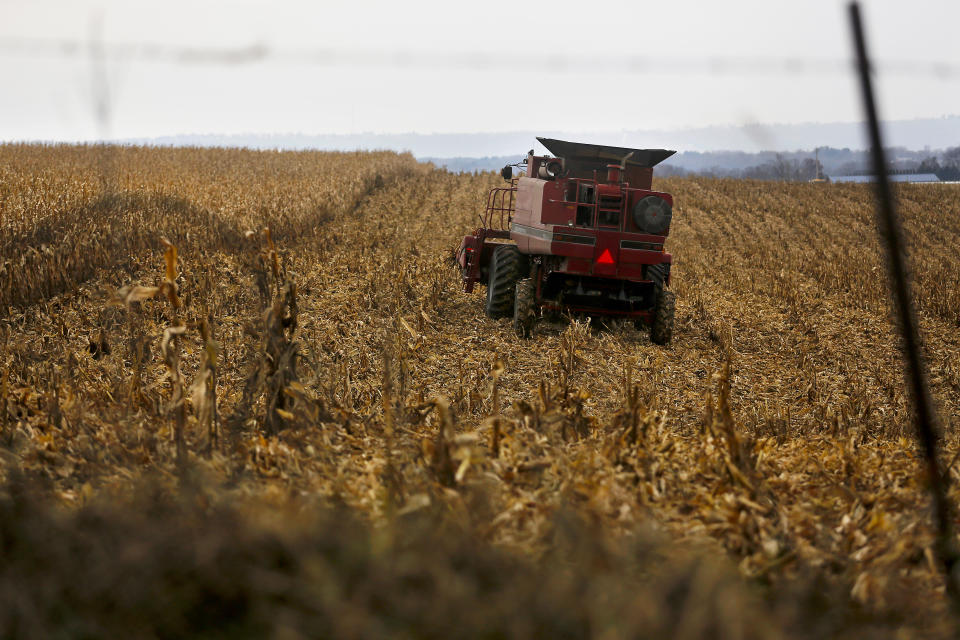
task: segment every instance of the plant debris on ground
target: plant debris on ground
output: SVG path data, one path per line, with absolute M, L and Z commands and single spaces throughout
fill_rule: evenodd
M 393 153 L 338 153 L 82 146 L 0 145 L 0 455 L 4 602 L 4 636 L 247 635 L 582 637 L 947 637 L 954 631 L 933 549 L 934 531 L 891 312 L 868 186 L 776 183 L 698 178 L 655 181 L 678 202 L 669 239 L 678 313 L 672 344 L 658 347 L 630 324 L 579 317 L 544 317 L 530 341 L 516 338 L 509 323 L 484 317 L 482 294 L 464 294 L 450 254 L 475 225 L 494 174 L 453 174 Z M 943 463 L 956 487 L 960 398 L 960 193 L 954 185 L 898 185 L 930 380 L 943 428 Z

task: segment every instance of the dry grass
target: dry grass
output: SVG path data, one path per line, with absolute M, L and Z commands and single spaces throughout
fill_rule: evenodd
M 397 529 L 417 541 L 414 550 L 365 560 L 376 573 L 405 558 L 444 567 L 464 553 L 522 577 L 562 561 L 560 513 L 593 523 L 573 537 L 613 547 L 618 568 L 606 574 L 578 553 L 570 553 L 570 574 L 548 573 L 560 586 L 537 605 L 534 578 L 457 597 L 443 589 L 428 596 L 453 611 L 496 595 L 554 615 L 582 596 L 571 634 L 627 636 L 707 615 L 730 592 L 735 620 L 765 620 L 748 631 L 765 637 L 864 633 L 947 634 L 942 581 L 932 564 L 928 503 L 913 442 L 867 188 L 855 185 L 793 185 L 695 179 L 658 181 L 678 202 L 671 239 L 678 304 L 673 345 L 656 348 L 630 326 L 593 327 L 584 320 L 544 322 L 531 343 L 516 340 L 508 324 L 483 317 L 481 296 L 463 294 L 448 252 L 471 226 L 494 175 L 454 176 L 396 155 L 0 146 L 1 303 L 0 400 L 4 474 L 18 473 L 70 516 L 58 531 L 67 537 L 83 514 L 115 504 L 146 512 L 134 489 L 146 475 L 164 491 L 187 486 L 201 506 L 173 519 L 171 535 L 189 546 L 193 518 L 216 530 L 223 508 L 248 531 L 239 563 L 253 563 L 260 528 L 290 527 L 283 548 L 307 562 L 319 552 L 297 537 L 331 509 L 347 509 L 365 532 Z M 954 251 L 960 232 L 960 193 L 950 186 L 904 185 L 898 191 L 916 267 L 917 300 L 949 461 L 960 451 L 954 427 L 960 417 L 960 265 Z M 747 582 L 712 582 L 697 612 L 669 600 L 663 619 L 649 612 L 616 627 L 634 601 L 604 600 L 614 582 L 643 583 L 628 541 L 666 535 L 649 565 L 666 576 L 720 547 Z M 503 634 L 526 637 L 519 611 L 479 609 L 504 622 Z M 733 621 L 714 628 L 692 625 L 689 637 L 741 637 Z M 300 604 L 293 629 L 311 628 L 321 608 Z M 402 618 L 388 633 L 439 636 Z M 309 590 L 326 584 L 309 572 L 286 578 Z M 577 596 L 572 584 L 595 579 L 606 591 Z M 373 626 L 386 621 L 372 605 L 356 614 Z M 403 524 L 425 518 L 450 537 Z M 163 237 L 178 249 L 175 263 L 165 265 Z M 272 611 L 269 598 L 253 587 L 248 597 Z M 455 570 L 440 570 L 431 580 L 454 582 Z M 828 603 L 809 596 L 816 591 L 832 594 Z M 103 179 L 104 152 L 112 169 Z

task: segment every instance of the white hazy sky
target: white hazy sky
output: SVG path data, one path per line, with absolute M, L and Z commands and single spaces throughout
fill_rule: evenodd
M 407 0 L 402 2 L 348 1 L 283 1 L 0 0 L 0 140 L 125 138 L 197 133 L 491 132 L 516 130 L 603 131 L 676 128 L 724 124 L 859 120 L 857 85 L 847 73 L 753 74 L 709 72 L 704 60 L 742 58 L 758 61 L 783 58 L 845 60 L 852 56 L 845 0 L 603 1 L 599 2 Z M 902 119 L 960 114 L 960 0 L 866 0 L 863 4 L 872 54 L 880 61 L 917 61 L 947 64 L 955 72 L 939 77 L 929 73 L 882 73 L 878 80 L 883 118 Z M 103 44 L 153 44 L 191 48 L 235 48 L 262 45 L 278 55 L 248 64 L 231 65 L 120 58 L 94 63 L 85 48 L 71 55 L 23 50 L 23 39 L 89 42 L 98 22 Z M 307 62 L 282 56 L 282 51 L 332 49 L 349 53 L 410 51 L 442 60 L 453 53 L 516 55 L 515 70 Z M 524 57 L 554 54 L 615 60 L 627 56 L 671 60 L 670 70 L 566 71 L 525 70 Z M 95 118 L 94 80 L 101 71 L 108 80 L 110 110 L 106 128 Z M 698 65 L 683 71 L 676 64 L 693 60 Z

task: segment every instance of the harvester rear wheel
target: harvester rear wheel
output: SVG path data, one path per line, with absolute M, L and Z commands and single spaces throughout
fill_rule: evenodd
M 517 336 L 521 338 L 528 338 L 532 336 L 534 323 L 536 319 L 534 306 L 535 302 L 535 295 L 534 284 L 532 278 L 524 278 L 516 282 L 515 293 L 513 324 Z
M 673 292 L 662 288 L 658 290 L 654 310 L 654 317 L 650 329 L 650 336 L 651 340 L 654 344 L 663 345 L 667 344 L 671 341 L 673 329 L 675 309 L 675 296 Z
M 492 318 L 508 317 L 513 311 L 516 282 L 526 274 L 526 258 L 519 251 L 515 245 L 504 244 L 494 249 L 489 268 L 489 275 L 485 310 L 487 315 Z
M 656 287 L 662 288 L 665 285 L 669 271 L 669 264 L 665 263 L 660 264 L 648 265 L 646 268 L 646 278 L 652 281 Z

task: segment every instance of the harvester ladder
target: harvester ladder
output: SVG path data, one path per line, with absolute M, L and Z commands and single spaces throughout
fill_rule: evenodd
M 511 180 L 511 187 L 503 187 L 491 189 L 488 195 L 485 211 L 481 220 L 481 227 L 487 229 L 507 230 L 512 220 L 512 216 L 515 211 L 515 201 L 517 189 L 516 180 Z

